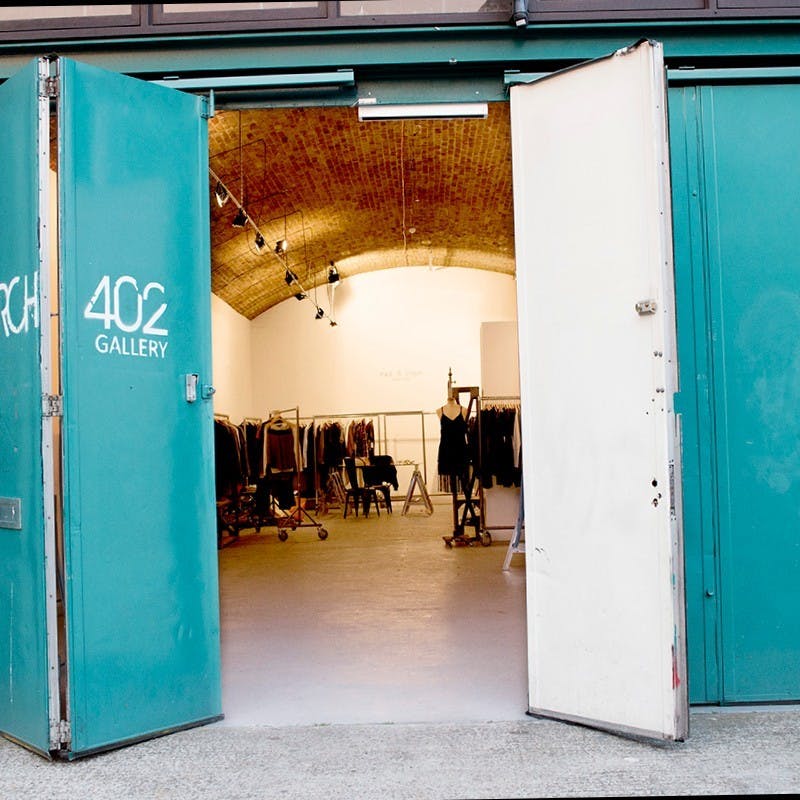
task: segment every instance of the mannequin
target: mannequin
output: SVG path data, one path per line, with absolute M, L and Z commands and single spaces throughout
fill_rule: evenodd
M 446 416 L 451 420 L 455 419 L 460 414 L 465 420 L 467 415 L 467 409 L 460 405 L 455 397 L 449 396 L 446 402 L 442 407 L 438 408 L 436 413 L 441 421 L 442 416 Z
M 458 480 L 462 480 L 469 462 L 467 439 L 467 416 L 468 410 L 460 405 L 455 394 L 451 393 L 444 405 L 437 410 L 437 415 L 440 420 L 440 438 L 437 463 L 439 476 L 449 476 L 451 490 L 456 490 Z

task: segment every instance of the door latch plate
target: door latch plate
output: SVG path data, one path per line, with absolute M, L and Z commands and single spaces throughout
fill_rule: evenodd
M 646 300 L 642 300 L 636 303 L 635 308 L 636 311 L 640 316 L 651 315 L 655 314 L 657 309 L 657 302 L 653 299 L 648 299 Z

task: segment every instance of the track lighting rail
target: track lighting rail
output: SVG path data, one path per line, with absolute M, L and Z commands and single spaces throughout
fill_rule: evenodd
M 249 226 L 255 231 L 255 246 L 259 253 L 266 251 L 266 239 L 256 223 L 244 208 L 241 202 L 215 172 L 210 166 L 209 173 L 216 184 L 214 191 L 215 198 L 220 208 L 229 201 L 233 202 L 237 209 L 237 213 L 231 224 L 235 227 L 242 228 Z M 287 286 L 294 286 L 298 289 L 294 295 L 297 300 L 309 299 L 315 307 L 315 319 L 328 318 L 331 327 L 335 327 L 337 323 L 334 318 L 318 305 L 301 283 L 296 273 L 289 268 L 286 256 L 288 248 L 288 243 L 285 238 L 277 241 L 271 252 L 278 260 L 285 271 L 285 279 Z M 327 280 L 329 284 L 336 285 L 339 280 L 338 271 L 331 260 Z M 337 279 L 331 280 L 334 272 Z

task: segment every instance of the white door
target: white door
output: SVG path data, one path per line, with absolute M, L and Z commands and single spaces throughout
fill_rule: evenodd
M 528 608 L 529 704 L 531 713 L 658 739 L 681 740 L 688 736 L 681 515 L 680 502 L 679 432 L 673 406 L 677 375 L 664 65 L 661 44 L 645 42 L 581 66 L 511 89 L 511 105 L 520 346 Z

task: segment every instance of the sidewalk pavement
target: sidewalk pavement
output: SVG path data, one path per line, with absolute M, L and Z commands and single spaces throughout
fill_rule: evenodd
M 252 798 L 359 799 L 389 800 L 455 798 L 507 798 L 800 793 L 800 706 L 773 707 L 763 710 L 693 710 L 690 739 L 686 743 L 650 744 L 559 722 L 534 719 L 521 721 L 448 724 L 354 725 L 237 728 L 215 725 L 191 730 L 69 763 L 48 761 L 0 738 L 0 799 L 7 800 L 242 800 Z

